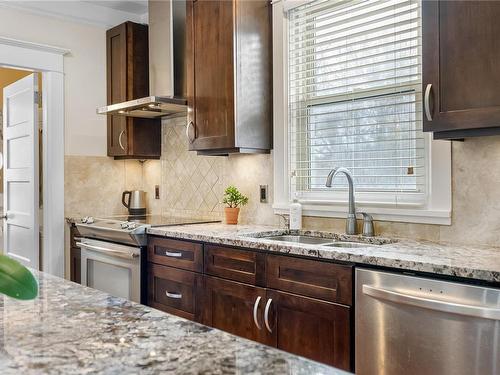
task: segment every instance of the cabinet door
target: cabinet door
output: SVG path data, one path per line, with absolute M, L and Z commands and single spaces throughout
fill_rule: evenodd
M 450 135 L 459 135 L 459 130 L 465 135 L 480 135 L 480 128 L 500 128 L 500 63 L 500 48 L 498 48 L 498 37 L 500 33 L 500 1 L 424 1 L 422 6 L 423 54 L 424 130 L 438 132 L 448 131 Z M 463 133 L 466 129 L 470 133 Z
M 264 309 L 263 306 L 266 294 L 265 289 L 236 282 L 224 280 L 209 276 L 204 276 L 203 323 L 208 325 L 245 338 L 267 344 L 271 343 L 271 336 L 264 328 L 262 318 Z
M 202 278 L 201 274 L 165 266 L 148 263 L 148 305 L 163 311 L 195 321 L 200 321 L 200 316 L 201 308 L 198 302 L 200 294 L 200 287 L 202 282 Z
M 205 0 L 203 1 L 187 2 L 188 68 L 188 111 L 191 130 L 189 150 L 205 150 L 231 148 L 235 146 L 234 137 L 234 78 L 233 49 L 233 1 L 218 1 Z
M 106 35 L 107 41 L 106 45 L 107 51 L 107 101 L 108 105 L 122 102 L 127 100 L 127 24 L 124 23 L 107 31 Z M 128 136 L 127 131 L 128 118 L 121 116 L 108 116 L 107 121 L 108 132 L 107 136 L 108 142 L 108 156 L 122 156 L 127 155 L 128 151 L 127 140 Z
M 265 323 L 266 330 L 271 329 L 275 346 L 279 349 L 346 370 L 351 368 L 350 348 L 351 344 L 350 308 L 345 306 L 282 292 L 268 290 L 265 306 L 265 315 L 269 324 Z
M 81 249 L 80 249 L 76 247 L 72 247 L 71 249 L 70 247 L 70 280 L 77 283 L 81 284 Z

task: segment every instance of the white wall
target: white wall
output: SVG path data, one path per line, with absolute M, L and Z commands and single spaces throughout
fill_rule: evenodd
M 16 39 L 66 48 L 71 50 L 71 54 L 64 57 L 65 81 L 65 155 L 87 155 L 106 156 L 106 118 L 96 114 L 96 107 L 106 104 L 106 66 L 105 43 L 105 27 L 91 26 L 13 10 L 0 8 L 0 36 Z

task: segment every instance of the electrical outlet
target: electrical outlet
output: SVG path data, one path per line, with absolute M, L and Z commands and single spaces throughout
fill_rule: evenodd
M 268 201 L 268 185 L 260 185 L 260 202 L 263 203 L 267 203 Z

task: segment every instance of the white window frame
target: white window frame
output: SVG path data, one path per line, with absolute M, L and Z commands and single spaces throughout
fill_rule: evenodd
M 431 133 L 425 133 L 427 150 L 426 160 L 428 177 L 425 202 L 418 200 L 406 199 L 402 202 L 395 203 L 393 199 L 386 199 L 383 194 L 364 192 L 356 193 L 357 212 L 365 211 L 373 215 L 376 220 L 430 224 L 451 225 L 452 198 L 451 161 L 451 141 L 433 141 Z M 273 153 L 274 169 L 274 199 L 273 208 L 276 213 L 288 213 L 290 204 L 294 198 L 290 196 L 290 176 L 288 154 L 288 114 L 288 21 L 284 10 L 300 4 L 304 1 L 276 0 L 272 3 L 273 9 L 273 95 L 274 149 Z M 303 215 L 310 216 L 345 218 L 348 208 L 346 191 L 334 192 L 328 200 L 298 200 L 303 206 Z

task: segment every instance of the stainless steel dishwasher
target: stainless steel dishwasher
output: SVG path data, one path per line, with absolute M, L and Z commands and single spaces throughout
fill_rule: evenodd
M 356 375 L 401 375 L 425 374 L 480 375 L 500 374 L 500 289 L 491 288 L 392 273 L 361 269 L 356 269 L 355 363 Z

